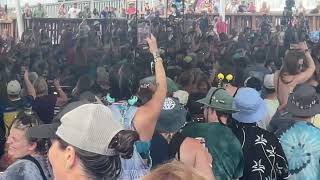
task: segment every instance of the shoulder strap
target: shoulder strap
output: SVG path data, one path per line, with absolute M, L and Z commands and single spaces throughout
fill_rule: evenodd
M 180 160 L 180 149 L 182 144 L 186 137 L 187 136 L 184 136 L 181 132 L 180 134 L 179 132 L 175 134 L 172 138 L 169 144 L 169 156 L 170 158 L 174 158 L 177 154 L 178 157 L 178 160 Z
M 21 159 L 23 159 L 28 160 L 33 162 L 38 168 L 40 172 L 43 179 L 43 180 L 47 180 L 47 179 L 43 170 L 40 164 L 36 159 L 29 155 L 26 156 Z
M 234 98 L 236 96 L 240 88 L 237 88 L 237 89 L 233 96 Z

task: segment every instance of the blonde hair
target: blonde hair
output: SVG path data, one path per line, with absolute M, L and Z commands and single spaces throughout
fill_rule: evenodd
M 143 180 L 206 180 L 205 176 L 200 175 L 197 170 L 182 163 L 183 162 L 176 161 L 172 161 L 172 162 L 165 164 L 161 165 L 155 169 L 151 171 L 152 172 L 141 179 Z
M 46 81 L 43 77 L 39 77 L 34 81 L 33 85 L 37 96 L 38 95 L 42 94 L 47 95 L 48 93 L 48 86 Z

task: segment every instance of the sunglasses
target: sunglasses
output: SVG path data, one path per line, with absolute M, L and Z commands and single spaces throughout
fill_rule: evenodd
M 24 114 L 22 115 L 18 115 L 15 120 L 15 122 L 20 121 L 20 124 L 24 126 L 28 126 L 30 128 L 34 126 L 34 125 L 37 126 L 40 124 L 37 118 L 35 117 L 33 117 L 33 115 Z

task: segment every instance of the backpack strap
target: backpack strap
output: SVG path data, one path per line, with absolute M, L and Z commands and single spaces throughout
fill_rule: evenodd
M 179 162 L 180 160 L 180 149 L 183 142 L 186 138 L 186 136 L 179 132 L 175 134 L 172 138 L 169 144 L 169 158 L 174 159 L 176 156 L 176 154 Z
M 38 168 L 40 172 L 43 179 L 43 180 L 47 180 L 47 179 L 43 170 L 40 164 L 36 159 L 29 155 L 25 156 L 21 159 L 23 159 L 28 160 L 33 162 Z

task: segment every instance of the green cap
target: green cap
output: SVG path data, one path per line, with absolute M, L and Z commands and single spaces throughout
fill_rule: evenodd
M 169 93 L 171 94 L 179 90 L 177 86 L 173 80 L 167 77 L 167 88 Z M 140 81 L 140 84 L 148 83 L 151 84 L 156 85 L 156 81 L 155 76 L 151 76 L 146 78 L 145 78 Z
M 238 112 L 240 111 L 236 109 L 232 106 L 234 98 L 227 93 L 227 91 L 221 88 L 217 88 L 213 87 L 214 88 L 211 88 L 205 98 L 198 100 L 197 102 L 213 108 L 217 111 L 232 113 Z

